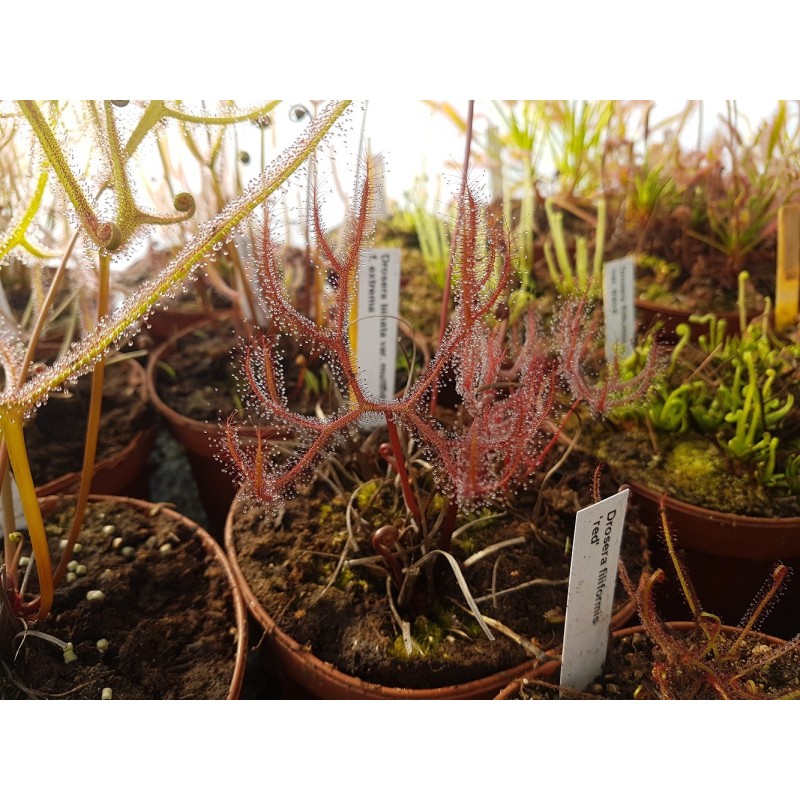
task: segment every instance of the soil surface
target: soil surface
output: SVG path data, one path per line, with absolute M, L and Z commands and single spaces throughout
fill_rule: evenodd
M 33 636 L 14 642 L 12 653 L 5 651 L 0 671 L 0 695 L 5 699 L 43 698 L 100 699 L 103 688 L 111 688 L 114 699 L 225 699 L 233 674 L 236 644 L 236 620 L 230 587 L 223 566 L 209 554 L 191 528 L 179 525 L 169 516 L 105 502 L 90 503 L 71 582 L 63 582 L 56 592 L 52 614 L 45 622 L 32 628 L 71 643 L 78 660 L 66 664 L 61 647 Z M 47 523 L 52 558 L 59 559 L 59 542 L 68 530 L 73 510 L 68 505 L 63 512 L 48 516 Z M 86 599 L 90 590 L 100 590 L 104 596 L 100 601 Z M 108 640 L 106 652 L 99 651 L 97 641 Z
M 214 417 L 218 411 L 219 419 L 225 419 L 232 413 L 240 411 L 235 364 L 241 361 L 243 349 L 241 341 L 234 331 L 230 319 L 214 323 L 179 337 L 171 351 L 163 357 L 156 371 L 156 388 L 159 396 L 168 406 L 184 416 L 199 421 L 220 421 Z
M 684 680 L 676 680 L 671 683 L 668 697 L 652 681 L 653 664 L 664 659 L 663 651 L 642 632 L 612 638 L 604 672 L 596 677 L 584 692 L 565 691 L 560 694 L 558 689 L 559 671 L 544 680 L 522 680 L 518 694 L 513 699 L 722 699 L 709 683 L 687 670 L 682 676 Z M 781 652 L 781 647 L 766 643 L 756 635 L 749 635 L 730 661 L 706 662 L 719 676 L 723 676 L 723 684 L 733 676 L 742 673 L 741 687 L 749 680 L 754 681 L 751 690 L 761 700 L 795 690 L 800 691 L 800 646 L 783 653 L 772 662 L 764 666 L 753 667 L 769 657 Z M 672 632 L 676 642 L 682 647 L 697 642 L 698 632 Z M 719 641 L 722 653 L 726 651 L 735 640 L 729 634 L 721 634 Z
M 239 421 L 262 426 L 270 421 L 259 417 L 257 403 L 246 399 L 250 396 L 241 373 L 246 346 L 233 329 L 230 321 L 221 321 L 179 337 L 174 348 L 162 358 L 163 367 L 157 369 L 156 381 L 158 394 L 165 404 L 182 415 L 201 422 L 219 422 L 234 413 Z M 318 402 L 325 414 L 333 413 L 341 403 L 341 396 L 329 376 L 330 372 L 321 357 L 304 354 L 290 337 L 282 335 L 279 346 L 282 350 L 285 394 L 290 409 L 299 414 L 314 416 Z M 400 335 L 398 352 L 401 365 L 397 371 L 395 387 L 398 392 L 405 388 L 408 376 L 407 364 L 413 356 L 418 370 L 423 362 L 423 354 L 418 348 L 415 352 L 409 338 Z
M 654 431 L 658 446 L 658 455 L 654 449 L 652 440 L 646 431 L 635 427 L 617 427 L 609 422 L 604 423 L 584 418 L 579 446 L 582 450 L 612 465 L 625 480 L 633 480 L 685 502 L 729 513 L 760 517 L 800 517 L 800 497 L 778 487 L 768 487 L 756 479 L 753 465 L 726 458 L 712 436 L 693 434 L 676 435 Z
M 776 236 L 772 236 L 746 255 L 738 268 L 733 268 L 724 254 L 682 231 L 681 225 L 675 220 L 667 219 L 647 228 L 647 235 L 642 239 L 639 231 L 620 231 L 607 246 L 607 260 L 627 255 L 639 249 L 644 255 L 659 259 L 672 266 L 669 276 L 657 277 L 652 270 L 640 269 L 639 290 L 642 298 L 680 309 L 699 313 L 735 311 L 738 291 L 737 279 L 740 271 L 747 270 L 758 298 L 749 298 L 752 310 L 761 312 L 764 296 L 774 297 L 776 260 Z
M 63 475 L 81 471 L 91 390 L 91 375 L 85 375 L 63 392 L 53 394 L 26 424 L 24 430 L 26 443 L 35 485 L 40 486 Z M 141 370 L 136 370 L 134 382 L 131 381 L 132 366 L 124 361 L 107 365 L 104 379 L 102 413 L 96 461 L 115 455 L 128 445 L 136 432 L 145 430 L 154 424 L 155 414 L 142 390 L 144 375 Z
M 386 510 L 394 505 L 395 498 L 377 492 L 365 506 L 356 501 L 355 552 L 349 551 L 350 559 L 372 558 L 372 563 L 348 563 L 325 592 L 347 539 L 345 512 L 347 499 L 318 484 L 287 503 L 278 516 L 269 516 L 258 506 L 243 510 L 235 519 L 234 538 L 238 562 L 254 594 L 286 633 L 343 672 L 383 685 L 408 688 L 437 687 L 477 679 L 529 660 L 532 656 L 519 643 L 495 631 L 495 641 L 489 641 L 472 616 L 449 568 L 442 558 L 426 579 L 421 577 L 408 607 L 400 610 L 401 617 L 411 623 L 415 651 L 408 656 L 387 600 L 386 568 L 369 545 L 368 538 L 383 522 L 397 520 Z M 543 490 L 544 501 L 534 524 L 535 493 L 517 496 L 500 519 L 485 519 L 454 538 L 453 553 L 460 562 L 497 542 L 522 537 L 524 541 L 488 555 L 462 570 L 470 590 L 484 616 L 491 617 L 543 650 L 559 647 L 562 638 L 570 558 L 566 539 L 573 533 L 575 511 L 591 503 L 592 468 L 588 463 L 572 462 Z M 622 554 L 636 581 L 644 564 L 643 529 L 630 508 Z M 618 486 L 607 473 L 600 477 L 603 497 L 617 491 Z M 619 585 L 615 609 L 628 599 Z M 516 589 L 532 579 L 542 583 Z M 467 521 L 459 517 L 457 527 Z

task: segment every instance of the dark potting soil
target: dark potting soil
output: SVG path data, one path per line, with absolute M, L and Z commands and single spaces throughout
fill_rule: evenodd
M 85 375 L 63 392 L 53 394 L 26 424 L 24 430 L 26 444 L 35 485 L 39 486 L 69 473 L 81 472 L 91 389 L 91 375 Z M 145 430 L 154 424 L 156 414 L 142 393 L 144 374 L 139 370 L 132 374 L 132 366 L 124 361 L 107 365 L 104 379 L 101 423 L 96 461 L 107 458 L 123 450 L 137 432 Z
M 726 458 L 712 436 L 671 434 L 655 432 L 659 448 L 659 456 L 655 453 L 651 439 L 646 431 L 633 428 L 618 428 L 611 424 L 584 419 L 578 447 L 615 467 L 622 478 L 644 484 L 659 492 L 667 492 L 671 497 L 692 504 L 724 512 L 748 516 L 785 518 L 800 516 L 800 496 L 778 487 L 771 488 L 758 481 L 752 464 Z
M 214 323 L 178 338 L 173 349 L 160 362 L 156 372 L 156 387 L 158 395 L 168 406 L 184 416 L 198 421 L 218 422 L 239 410 L 235 363 L 241 359 L 241 344 L 229 320 Z
M 582 692 L 566 690 L 561 694 L 558 689 L 559 671 L 543 680 L 534 679 L 522 680 L 518 693 L 509 699 L 666 699 L 687 699 L 710 700 L 723 698 L 711 685 L 698 674 L 686 670 L 682 680 L 671 681 L 669 695 L 665 697 L 652 680 L 654 664 L 664 659 L 663 651 L 641 632 L 612 638 L 603 672 Z M 722 686 L 732 676 L 741 674 L 740 685 L 744 690 L 747 680 L 753 680 L 752 694 L 762 699 L 800 689 L 800 646 L 784 653 L 769 663 L 749 670 L 755 665 L 780 652 L 781 648 L 752 634 L 747 636 L 730 660 L 722 661 L 716 666 L 709 662 L 709 667 L 723 677 Z M 675 631 L 670 634 L 680 643 L 698 643 L 699 631 L 680 632 Z M 717 641 L 722 653 L 735 641 L 731 635 L 722 633 Z
M 32 636 L 12 644 L 17 658 L 5 653 L 0 674 L 0 694 L 4 699 L 43 698 L 100 699 L 103 688 L 111 688 L 114 699 L 225 699 L 233 674 L 236 645 L 236 620 L 231 592 L 224 567 L 204 548 L 193 527 L 178 525 L 168 514 L 144 511 L 104 501 L 90 504 L 75 561 L 87 571 L 57 588 L 53 610 L 46 621 L 31 627 L 71 643 L 78 659 L 66 664 L 60 647 Z M 64 503 L 65 511 L 48 516 L 47 525 L 52 558 L 59 559 L 59 540 L 68 534 L 73 508 Z M 100 590 L 104 596 L 99 600 L 87 600 L 89 590 Z M 108 639 L 108 649 L 103 653 L 98 650 L 97 641 Z
M 165 404 L 184 416 L 197 421 L 216 423 L 236 414 L 239 421 L 257 425 L 269 422 L 259 418 L 257 405 L 249 401 L 246 409 L 241 398 L 249 396 L 241 371 L 246 346 L 233 329 L 230 321 L 221 321 L 178 338 L 175 346 L 162 360 L 168 367 L 158 369 L 156 379 L 158 394 Z M 287 401 L 293 412 L 314 417 L 318 401 L 325 413 L 331 413 L 341 404 L 336 389 L 328 380 L 317 393 L 302 377 L 307 369 L 313 373 L 313 381 L 320 382 L 324 363 L 322 358 L 302 355 L 290 336 L 282 336 L 280 341 L 283 348 L 284 380 Z M 408 369 L 398 369 L 395 388 L 400 391 L 406 386 Z M 401 337 L 399 353 L 407 353 L 409 361 L 413 351 L 409 342 Z M 418 350 L 414 356 L 418 369 L 422 360 L 422 355 Z
M 248 424 L 263 424 L 254 405 L 244 409 L 241 397 L 246 396 L 241 370 L 246 346 L 233 329 L 228 319 L 194 331 L 179 338 L 174 348 L 162 360 L 168 366 L 157 370 L 157 392 L 164 403 L 182 415 L 194 420 L 213 423 L 223 421 L 234 413 L 241 422 L 247 420 Z M 285 384 L 291 407 L 299 413 L 314 415 L 317 396 L 312 397 L 303 387 L 295 388 L 302 368 L 295 361 L 296 354 L 288 337 L 283 337 L 287 347 Z
M 764 297 L 774 297 L 777 242 L 774 234 L 747 254 L 739 268 L 731 268 L 724 253 L 683 232 L 679 222 L 673 219 L 659 220 L 647 227 L 647 237 L 639 242 L 640 231 L 619 230 L 606 248 L 608 259 L 624 256 L 635 251 L 658 258 L 671 265 L 675 273 L 668 287 L 654 277 L 652 272 L 643 268 L 639 270 L 640 278 L 638 282 L 643 298 L 677 308 L 699 313 L 735 311 L 738 292 L 738 273 L 745 269 L 749 274 L 751 283 L 760 298 L 749 298 L 753 301 L 752 310 L 760 312 Z
M 520 664 L 533 657 L 518 643 L 494 630 L 495 641 L 489 641 L 469 613 L 462 610 L 466 604 L 449 568 L 441 561 L 432 574 L 437 601 L 427 603 L 424 590 L 400 616 L 411 623 L 417 649 L 408 657 L 387 600 L 385 570 L 354 565 L 345 568 L 333 585 L 323 592 L 347 540 L 345 517 L 346 500 L 318 484 L 287 503 L 275 518 L 256 506 L 242 511 L 235 517 L 234 538 L 238 562 L 253 592 L 284 632 L 345 673 L 388 686 L 412 688 L 436 687 L 474 680 Z M 495 543 L 519 536 L 526 540 L 521 544 L 498 551 L 462 571 L 483 615 L 493 618 L 543 650 L 559 647 L 562 638 L 570 558 L 566 539 L 573 534 L 575 511 L 591 503 L 592 467 L 572 461 L 545 489 L 538 525 L 532 523 L 535 495 L 519 496 L 501 519 L 476 524 L 454 540 L 453 551 L 459 561 Z M 623 557 L 636 581 L 645 563 L 644 528 L 637 522 L 635 510 L 630 508 L 623 545 Z M 368 525 L 354 527 L 359 551 L 349 553 L 350 559 L 375 556 L 366 538 L 382 523 L 362 509 Z M 604 496 L 618 491 L 611 476 L 603 474 L 601 490 Z M 618 585 L 615 609 L 628 599 Z M 535 580 L 540 582 L 515 591 L 520 584 Z

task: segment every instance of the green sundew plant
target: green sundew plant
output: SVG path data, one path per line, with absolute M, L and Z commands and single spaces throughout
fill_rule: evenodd
M 555 169 L 555 187 L 552 193 L 557 205 L 592 224 L 594 219 L 582 208 L 586 200 L 591 201 L 601 188 L 606 139 L 616 111 L 616 101 L 545 101 L 544 107 L 547 142 Z
M 24 419 L 65 383 L 93 370 L 93 398 L 80 499 L 85 505 L 96 444 L 103 359 L 108 349 L 128 339 L 143 323 L 151 309 L 230 241 L 239 226 L 301 167 L 349 107 L 349 100 L 327 105 L 291 146 L 239 195 L 199 228 L 197 234 L 159 274 L 144 284 L 118 308 L 109 310 L 107 294 L 111 257 L 154 224 L 173 224 L 188 218 L 195 206 L 192 196 L 177 195 L 174 214 L 149 211 L 140 207 L 128 167 L 131 156 L 154 126 L 167 118 L 198 125 L 227 125 L 262 114 L 275 106 L 273 102 L 245 113 L 220 116 L 195 115 L 158 99 L 133 108 L 139 114 L 126 141 L 117 118 L 121 111 L 114 102 L 89 103 L 85 110 L 107 161 L 98 179 L 98 197 L 110 192 L 110 215 L 87 190 L 84 181 L 74 170 L 70 153 L 63 148 L 57 127 L 40 104 L 21 100 L 10 114 L 17 124 L 31 130 L 33 146 L 41 155 L 41 173 L 52 173 L 69 199 L 78 225 L 72 242 L 85 235 L 88 250 L 96 255 L 100 276 L 100 295 L 97 325 L 53 364 L 32 375 L 28 374 L 35 338 L 25 354 L 16 336 L 7 330 L 0 338 L 0 360 L 6 380 L 0 398 L 0 429 L 20 493 L 39 584 L 39 596 L 29 597 L 22 592 L 17 572 L 21 547 L 6 524 L 5 547 L 5 591 L 14 614 L 24 620 L 40 620 L 47 616 L 52 606 L 54 588 L 67 568 L 64 557 L 54 575 L 23 436 Z M 78 526 L 73 527 L 65 554 L 70 552 L 79 534 Z
M 450 255 L 450 244 L 452 221 L 428 209 L 425 185 L 426 177 L 416 179 L 407 197 L 410 204 L 410 215 L 428 273 L 438 288 L 443 289 Z
M 533 288 L 531 271 L 534 259 L 534 223 L 537 201 L 536 183 L 538 167 L 544 144 L 544 111 L 542 102 L 527 100 L 495 103 L 495 109 L 503 124 L 502 128 L 489 127 L 487 149 L 499 166 L 502 186 L 503 214 L 506 226 L 511 232 L 514 246 L 516 270 L 523 292 L 531 292 Z M 513 203 L 519 199 L 519 221 L 513 224 Z
M 695 110 L 696 104 L 693 100 L 678 114 L 653 126 L 650 121 L 654 105 L 650 102 L 644 113 L 644 129 L 641 139 L 642 147 L 640 152 L 636 142 L 632 143 L 627 161 L 627 177 L 624 188 L 625 198 L 625 219 L 628 225 L 642 230 L 640 240 L 644 236 L 655 214 L 670 214 L 684 201 L 676 174 L 676 165 L 680 163 L 681 149 L 680 138 L 690 117 Z M 653 142 L 653 134 L 659 129 L 663 129 L 663 141 Z
M 555 201 L 551 198 L 546 198 L 545 209 L 550 227 L 551 241 L 545 241 L 545 252 L 549 273 L 554 286 L 559 294 L 564 296 L 576 293 L 597 300 L 602 292 L 603 260 L 606 230 L 606 204 L 604 200 L 599 200 L 597 223 L 592 261 L 589 260 L 589 247 L 586 237 L 578 237 L 575 244 L 575 259 L 574 264 L 568 251 L 563 225 L 563 213 L 554 209 Z
M 725 254 L 728 270 L 735 275 L 742 267 L 746 256 L 776 231 L 778 206 L 792 200 L 800 187 L 785 161 L 778 158 L 774 147 L 763 146 L 759 140 L 763 137 L 772 138 L 777 134 L 768 127 L 762 127 L 756 138 L 750 144 L 743 144 L 733 118 L 729 118 L 727 131 L 719 136 L 708 157 L 714 169 L 708 173 L 707 179 L 697 185 L 692 203 L 694 224 L 689 231 L 690 235 Z M 723 159 L 730 161 L 730 170 L 726 171 Z
M 726 287 L 735 290 L 738 273 L 747 266 L 749 257 L 776 233 L 778 208 L 794 199 L 800 190 L 800 175 L 796 150 L 792 145 L 798 134 L 790 132 L 790 121 L 785 105 L 780 105 L 775 115 L 750 135 L 744 132 L 735 103 L 729 103 L 727 115 L 709 147 L 692 158 L 678 152 L 668 166 L 683 198 L 681 204 L 685 212 L 681 218 L 685 234 L 722 254 L 721 266 L 715 269 L 714 276 Z

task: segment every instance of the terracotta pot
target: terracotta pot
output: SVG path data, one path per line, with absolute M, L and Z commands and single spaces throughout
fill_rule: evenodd
M 185 416 L 168 406 L 158 394 L 157 385 L 158 362 L 167 359 L 181 337 L 188 336 L 210 324 L 207 319 L 182 330 L 151 353 L 148 360 L 146 372 L 146 385 L 152 402 L 158 412 L 165 420 L 171 434 L 185 449 L 212 532 L 221 538 L 229 508 L 240 486 L 240 482 L 232 470 L 225 471 L 217 456 L 226 450 L 223 430 L 218 423 L 198 421 Z M 413 334 L 406 324 L 401 322 L 400 330 L 413 341 L 425 365 L 430 359 L 430 349 L 424 337 Z M 242 426 L 237 429 L 240 442 L 244 448 L 255 441 L 258 429 L 253 426 Z M 277 429 L 269 427 L 260 428 L 262 436 L 268 438 L 280 435 Z
M 221 568 L 232 600 L 234 618 L 228 624 L 236 627 L 236 644 L 231 656 L 233 667 L 226 699 L 237 699 L 241 693 L 246 665 L 248 636 L 247 617 L 243 600 L 238 585 L 226 556 L 219 544 L 202 528 L 193 521 L 162 504 L 154 504 L 140 499 L 100 495 L 90 495 L 90 503 L 107 502 L 131 506 L 151 516 L 158 514 L 167 518 L 176 528 L 180 526 L 198 540 L 204 549 Z M 74 502 L 74 497 L 59 496 L 55 497 L 40 498 L 40 507 L 45 515 L 56 509 L 60 504 Z M 180 606 L 170 606 L 165 608 L 164 614 L 175 618 L 175 624 L 180 624 Z M 224 622 L 219 624 L 226 634 L 229 630 Z M 136 588 L 136 582 L 131 581 L 131 585 L 134 591 L 142 591 Z M 184 661 L 190 654 L 186 653 L 178 657 Z M 169 663 L 164 663 L 163 667 L 169 669 Z M 197 580 L 202 581 L 202 576 L 197 576 Z M 146 574 L 139 579 L 146 580 Z M 75 555 L 80 561 L 81 555 Z
M 674 573 L 661 536 L 654 535 L 662 530 L 659 504 L 663 495 L 672 532 L 704 609 L 718 615 L 725 624 L 739 624 L 769 577 L 775 562 L 782 561 L 798 575 L 786 586 L 779 604 L 764 618 L 760 628 L 782 638 L 790 638 L 800 631 L 800 517 L 772 518 L 733 514 L 697 506 L 674 498 L 637 481 L 627 481 L 637 505 L 640 518 L 651 532 L 651 565 L 663 568 L 669 576 Z M 659 590 L 657 605 L 663 617 L 674 620 L 686 615 L 688 607 L 679 589 L 671 583 Z M 563 430 L 558 436 L 567 445 L 573 440 Z M 593 455 L 578 444 L 578 451 Z
M 507 700 L 516 698 L 522 686 L 526 680 L 543 680 L 552 676 L 560 668 L 561 664 L 560 660 L 555 660 L 538 665 L 533 669 L 518 677 L 513 680 L 492 699 L 497 700 Z
M 227 308 L 215 309 L 210 312 L 202 308 L 192 309 L 172 308 L 166 307 L 157 309 L 148 319 L 148 333 L 155 343 L 163 343 L 188 328 L 205 323 L 212 319 L 222 319 L 231 314 Z
M 800 570 L 800 517 L 782 518 L 753 517 L 726 513 L 703 508 L 667 496 L 664 501 L 668 517 L 691 578 L 704 609 L 716 614 L 727 624 L 739 624 L 770 575 L 775 562 L 779 560 L 793 569 L 796 575 L 786 588 L 779 602 L 760 626 L 765 631 L 788 639 L 800 631 L 800 581 L 796 578 Z M 659 505 L 662 494 L 640 483 L 630 482 L 630 486 L 637 498 L 642 519 L 654 531 L 661 528 Z M 666 586 L 659 591 L 658 605 L 663 615 L 669 618 L 685 615 L 687 608 L 682 596 L 676 587 Z M 654 566 L 660 566 L 671 575 L 671 567 L 663 543 L 654 543 L 652 559 Z
M 92 493 L 146 498 L 148 494 L 148 461 L 155 441 L 156 431 L 155 424 L 148 428 L 135 432 L 131 440 L 124 448 L 113 454 L 96 461 L 91 486 Z M 41 497 L 77 491 L 80 483 L 81 472 L 70 472 L 36 487 L 36 494 Z M 130 385 L 137 387 L 139 395 L 144 402 L 148 396 L 144 370 L 138 362 L 129 358 L 125 363 L 130 373 Z
M 229 507 L 241 483 L 232 471 L 225 472 L 217 457 L 225 449 L 223 428 L 218 423 L 195 420 L 181 414 L 166 404 L 158 394 L 157 385 L 158 362 L 166 359 L 175 348 L 179 339 L 210 325 L 206 319 L 182 330 L 151 352 L 146 366 L 146 387 L 154 407 L 165 421 L 170 432 L 185 450 L 212 533 L 220 539 Z M 253 427 L 243 427 L 239 429 L 241 442 L 246 446 L 248 437 L 255 440 L 257 429 Z M 270 437 L 270 429 L 261 432 Z
M 657 321 L 664 323 L 659 333 L 659 340 L 666 343 L 678 341 L 676 326 L 682 323 L 689 324 L 692 331 L 692 336 L 707 335 L 708 331 L 708 323 L 689 322 L 690 316 L 702 312 L 662 305 L 655 302 L 642 299 L 636 299 L 635 304 L 640 328 L 647 330 Z M 739 311 L 719 312 L 709 309 L 718 318 L 726 321 L 726 330 L 728 334 L 737 333 L 741 331 Z M 757 316 L 758 312 L 750 312 L 747 317 L 748 322 Z
M 428 689 L 410 689 L 386 686 L 365 681 L 342 672 L 331 664 L 323 661 L 285 633 L 266 610 L 247 582 L 238 561 L 233 531 L 233 524 L 239 501 L 235 500 L 231 507 L 225 526 L 225 548 L 249 611 L 265 630 L 269 649 L 287 679 L 287 692 L 320 699 L 490 699 L 513 679 L 530 671 L 532 662 L 529 658 L 518 665 L 480 679 L 461 684 Z M 624 624 L 635 614 L 635 605 L 629 601 L 612 618 L 612 629 Z M 547 651 L 551 656 L 555 651 Z
M 517 698 L 524 681 L 532 679 L 540 680 L 554 676 L 561 666 L 561 662 L 557 660 L 540 665 L 510 682 L 505 688 L 494 697 L 495 700 L 508 700 Z M 613 642 L 634 634 L 646 635 L 644 626 L 640 624 L 611 631 L 611 637 L 610 646 L 613 646 Z M 757 631 L 752 631 L 751 635 L 768 644 L 779 645 L 785 644 L 786 640 Z M 692 621 L 676 621 L 665 623 L 671 630 L 688 632 L 693 629 L 696 624 Z M 728 634 L 737 635 L 740 630 L 733 626 L 723 625 L 721 630 Z

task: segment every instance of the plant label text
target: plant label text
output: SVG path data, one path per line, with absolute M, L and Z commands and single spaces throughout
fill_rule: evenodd
M 401 258 L 400 248 L 374 248 L 365 251 L 358 273 L 358 294 L 356 332 L 356 355 L 360 381 L 363 390 L 375 399 L 388 400 L 395 394 L 395 382 Z
M 635 332 L 635 309 L 634 286 L 635 260 L 630 256 L 606 262 L 604 269 L 604 282 L 603 293 L 605 332 L 605 353 L 607 361 L 611 363 L 615 357 L 623 358 L 633 352 Z
M 606 655 L 617 574 L 617 567 L 629 491 L 625 490 L 577 512 L 575 524 L 563 643 L 560 687 L 583 691 L 602 670 Z

